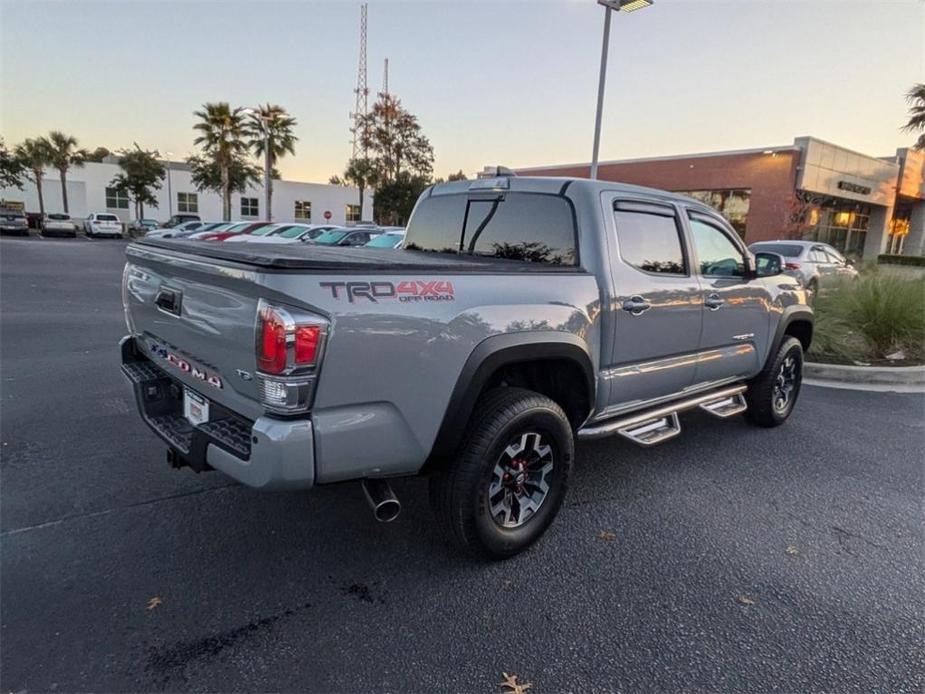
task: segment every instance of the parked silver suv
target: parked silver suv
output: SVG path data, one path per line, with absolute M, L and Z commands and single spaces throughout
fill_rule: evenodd
M 830 245 L 812 241 L 782 240 L 778 241 L 758 242 L 749 245 L 751 252 L 776 253 L 785 258 L 785 272 L 799 279 L 808 292 L 808 303 L 812 303 L 820 288 L 842 278 L 857 278 L 858 272 L 844 256 Z

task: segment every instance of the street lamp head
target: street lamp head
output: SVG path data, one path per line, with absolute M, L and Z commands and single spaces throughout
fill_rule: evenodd
M 613 10 L 625 12 L 631 12 L 645 8 L 653 4 L 655 0 L 598 0 L 598 3 Z

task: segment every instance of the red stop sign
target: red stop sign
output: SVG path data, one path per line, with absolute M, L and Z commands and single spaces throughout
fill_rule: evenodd
M 330 220 L 332 216 L 332 214 L 330 210 L 326 210 L 323 214 L 325 220 Z

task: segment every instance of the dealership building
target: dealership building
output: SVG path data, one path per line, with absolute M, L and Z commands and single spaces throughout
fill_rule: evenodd
M 748 243 L 785 238 L 802 238 L 823 241 L 854 257 L 874 258 L 881 253 L 925 255 L 925 152 L 903 148 L 886 157 L 871 157 L 812 137 L 799 137 L 790 145 L 744 150 L 603 162 L 599 163 L 598 179 L 652 187 L 686 194 L 713 206 L 724 215 Z M 520 175 L 589 177 L 590 165 L 586 163 L 516 169 Z
M 359 208 L 359 190 L 354 187 L 283 180 L 273 180 L 272 221 L 345 224 L 372 219 L 372 196 L 370 192 L 364 195 L 363 210 Z M 66 180 L 69 214 L 76 219 L 85 218 L 96 211 L 116 214 L 124 223 L 134 220 L 134 206 L 131 200 L 111 186 L 114 177 L 122 171 L 115 157 L 109 156 L 100 163 L 89 162 L 68 171 Z M 145 205 L 144 217 L 165 221 L 175 213 L 193 213 L 208 221 L 220 221 L 222 217 L 222 198 L 215 192 L 197 190 L 191 179 L 190 167 L 184 162 L 164 162 L 167 173 L 160 189 L 155 192 L 157 207 Z M 231 216 L 233 220 L 260 220 L 266 218 L 264 187 L 260 185 L 232 195 Z M 25 181 L 23 189 L 0 188 L 0 201 L 36 214 L 40 209 L 35 184 Z M 56 169 L 48 168 L 45 173 L 42 189 L 46 214 L 64 212 L 60 175 Z

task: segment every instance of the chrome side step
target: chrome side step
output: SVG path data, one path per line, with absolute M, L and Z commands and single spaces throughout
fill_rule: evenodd
M 709 402 L 701 404 L 699 407 L 705 411 L 718 417 L 724 419 L 742 413 L 748 408 L 743 393 L 738 394 Z
M 748 386 L 739 384 L 699 395 L 678 400 L 659 407 L 634 414 L 609 420 L 579 429 L 577 438 L 584 440 L 601 438 L 616 434 L 622 435 L 640 445 L 651 446 L 669 439 L 680 433 L 678 414 L 683 411 L 699 407 L 721 418 L 729 417 L 745 410 L 746 406 L 743 394 Z
M 672 438 L 681 432 L 678 414 L 674 412 L 666 416 L 649 420 L 643 423 L 619 429 L 617 433 L 642 446 L 652 446 Z

